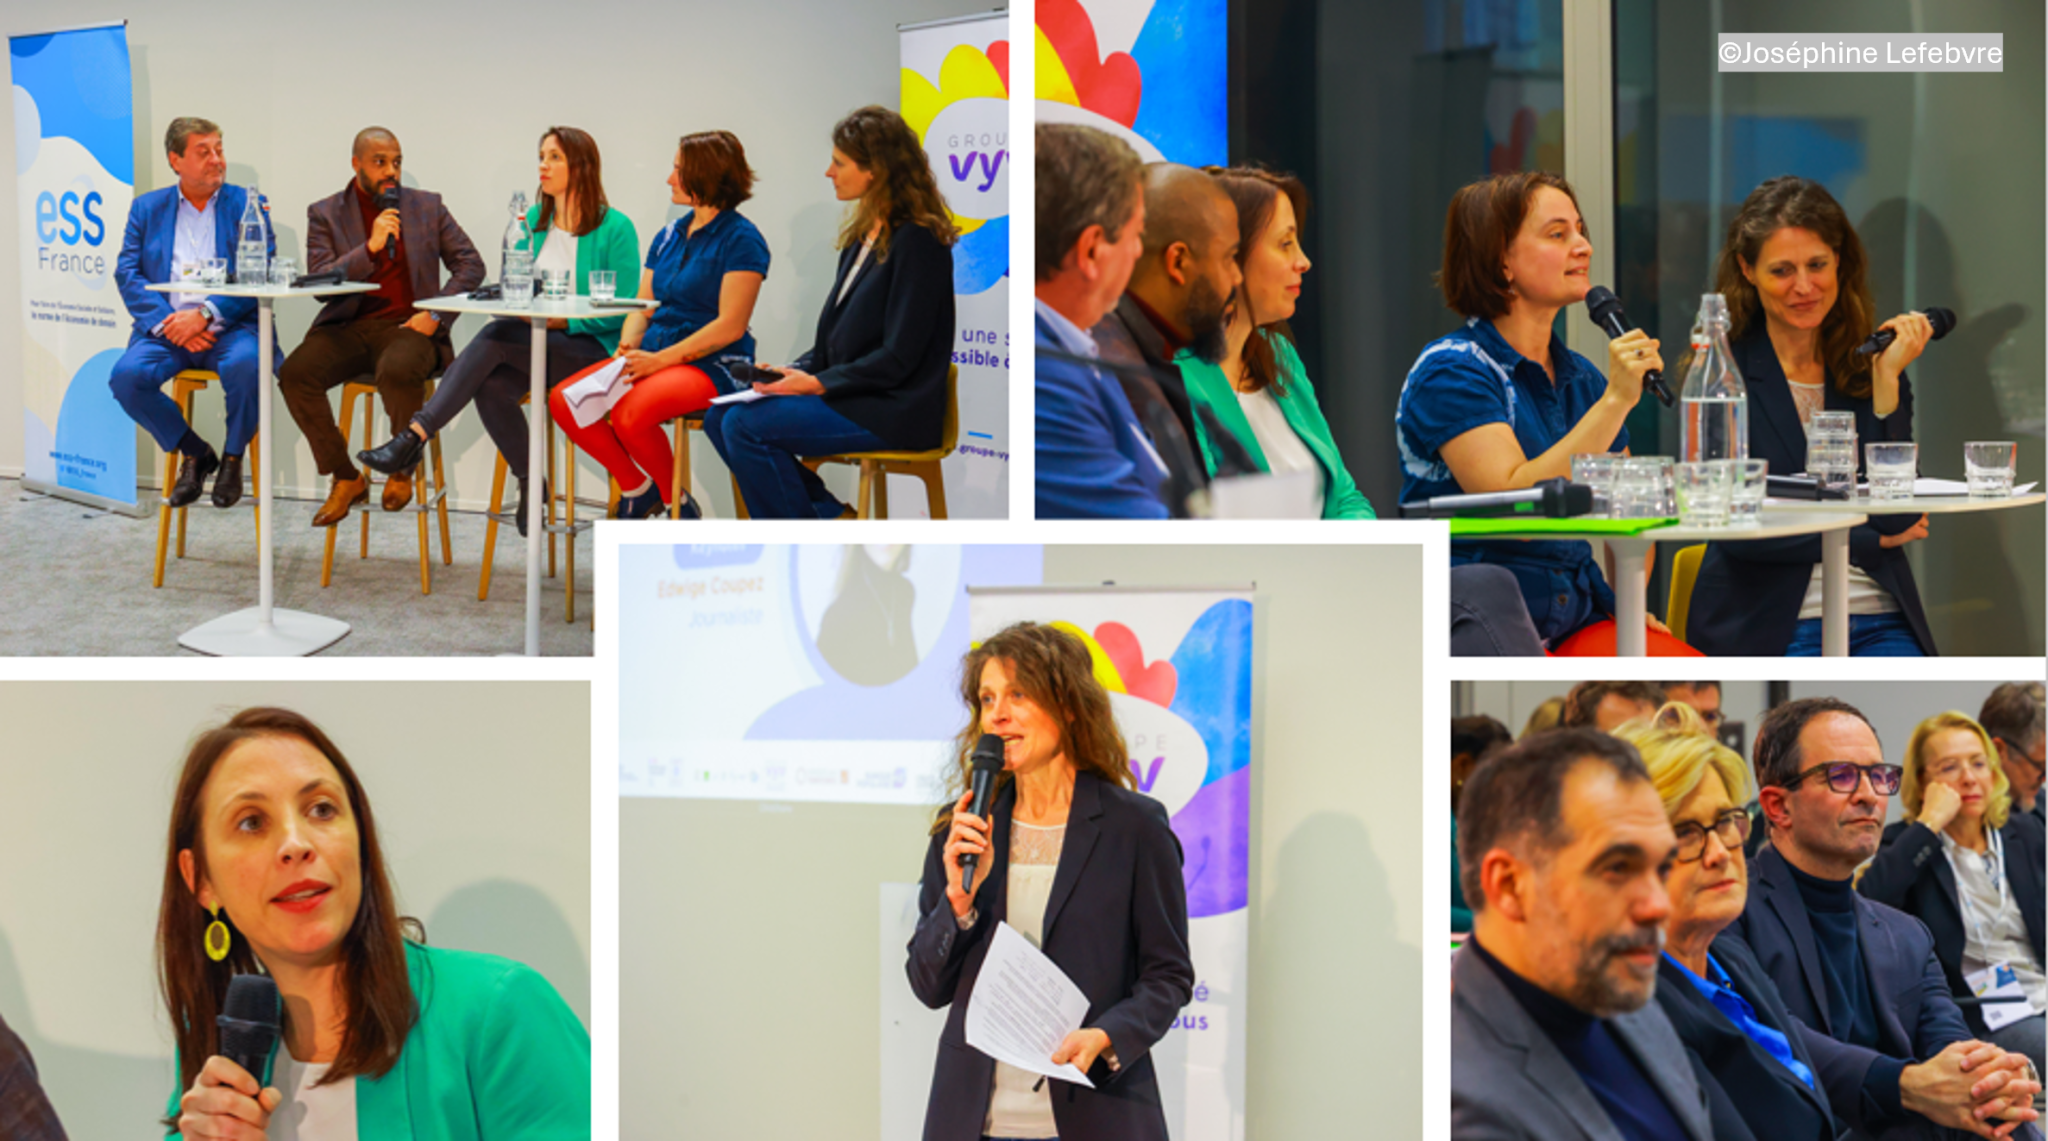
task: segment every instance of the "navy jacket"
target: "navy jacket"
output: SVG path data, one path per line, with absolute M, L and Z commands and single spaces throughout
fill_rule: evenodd
M 1864 896 L 1898 909 L 1921 920 L 1932 934 L 1936 954 L 1953 995 L 1966 998 L 1972 994 L 1963 980 L 1962 959 L 1966 933 L 1955 877 L 1937 834 L 1914 821 L 1898 821 L 1885 828 L 1878 853 L 1857 884 Z M 2004 866 L 2009 889 L 2018 903 L 2037 965 L 2044 960 L 2044 853 L 2042 825 L 2031 814 L 2015 812 L 2001 831 L 2004 850 Z M 1975 1036 L 1988 1038 L 1988 1032 L 1975 1005 L 1961 1007 Z
M 151 330 L 173 314 L 170 294 L 147 291 L 146 285 L 170 283 L 180 191 L 176 183 L 135 197 L 131 204 L 115 272 L 117 286 L 133 321 L 130 346 L 148 338 Z M 214 202 L 215 255 L 225 259 L 233 272 L 240 220 L 247 204 L 247 188 L 224 183 Z M 208 297 L 219 314 L 225 333 L 256 322 L 257 303 L 253 298 Z M 275 256 L 275 236 L 266 209 L 263 213 L 269 253 Z
M 1795 1058 L 1815 1073 L 1816 1088 L 1810 1089 L 1700 993 L 1686 971 L 1667 959 L 1661 960 L 1655 996 L 1689 1054 L 1706 1097 L 1716 1141 L 1834 1141 L 1838 1131 L 1818 1067 L 1796 1021 L 1789 1015 L 1773 984 L 1747 948 L 1738 941 L 1716 941 L 1710 954 L 1728 975 L 1731 988 L 1751 1005 L 1758 1021 L 1786 1035 Z
M 1791 642 L 1814 566 L 1822 560 L 1819 535 L 1708 544 L 1692 593 L 1686 631 L 1689 644 L 1710 655 L 1782 656 Z M 1790 386 L 1761 322 L 1731 347 L 1748 392 L 1750 456 L 1767 460 L 1772 475 L 1788 475 L 1806 471 L 1806 441 Z M 1910 529 L 1918 515 L 1879 515 L 1850 531 L 1850 562 L 1882 586 L 1898 603 L 1925 654 L 1937 652 L 1904 548 L 1882 548 L 1880 538 Z M 1855 413 L 1860 473 L 1864 443 L 1912 440 L 1913 395 L 1910 382 L 1902 373 L 1898 408 L 1887 418 L 1876 417 L 1872 400 L 1845 397 L 1830 380 L 1825 390 L 1825 409 Z
M 886 259 L 869 252 L 842 304 L 839 291 L 859 254 L 858 242 L 841 251 L 837 273 L 818 323 L 813 346 L 793 366 L 815 375 L 826 389 L 824 397 L 832 409 L 881 438 L 888 450 L 930 450 L 941 446 L 947 403 L 947 383 L 955 337 L 955 304 L 952 249 L 921 225 L 899 222 L 891 231 Z
M 1159 492 L 1166 473 L 1136 418 L 1121 386 L 1109 371 L 1043 355 L 1047 351 L 1063 351 L 1053 331 L 1041 315 L 1035 323 L 1035 345 L 1041 352 L 1035 364 L 1035 514 L 1037 518 L 1168 518 L 1169 512 Z
M 1083 1025 L 1106 1031 L 1121 1067 L 1113 1073 L 1101 1057 L 1088 1072 L 1093 1089 L 1049 1078 L 1056 1129 L 1062 1141 L 1167 1141 L 1159 1084 L 1149 1050 L 1169 1031 L 1194 990 L 1181 849 L 1160 803 L 1082 772 L 1076 779 L 1066 830 L 1043 925 L 1042 950 L 1089 998 Z M 977 1141 L 983 1133 L 996 1062 L 964 1041 L 965 1010 L 998 922 L 1006 919 L 1009 834 L 1016 796 L 1014 783 L 1005 783 L 992 809 L 991 849 L 981 863 L 975 926 L 962 932 L 945 897 L 944 832 L 931 838 L 922 881 L 920 921 L 908 947 L 907 973 L 914 993 L 931 1008 L 951 1006 L 939 1044 L 924 1132 L 925 1141 Z

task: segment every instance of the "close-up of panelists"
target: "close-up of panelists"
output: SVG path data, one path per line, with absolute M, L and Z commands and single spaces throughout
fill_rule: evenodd
M 1556 691 L 1551 683 L 1459 683 L 1453 731 L 1452 1134 L 1461 1137 L 1891 1138 L 2038 1137 L 2048 976 L 2043 973 L 2042 685 L 2038 683 L 1584 682 L 1564 694 L 1557 723 L 1512 734 L 1506 724 Z
M 1890 16 L 1839 0 L 1704 5 L 1628 0 L 1592 9 L 1552 0 L 1360 9 L 1289 0 L 1249 13 L 1224 0 L 1077 0 L 1039 6 L 1034 320 L 1038 518 L 1452 518 L 1453 648 L 1458 655 L 2037 656 L 2042 652 L 2041 315 L 2040 243 L 2041 67 L 2017 56 L 1994 71 L 1919 69 L 1786 75 L 1722 67 L 1713 54 L 1717 35 L 1890 32 Z M 2043 31 L 2039 6 L 2010 2 L 1949 14 L 1947 30 L 2033 42 Z M 1966 181 L 1945 174 L 1980 152 L 1994 165 Z M 1386 156 L 1404 155 L 1405 178 L 1386 178 Z M 1876 453 L 1883 487 L 1865 490 Z M 1318 49 L 1344 44 L 1341 67 Z
M 188 1139 L 415 1137 L 460 1141 L 588 1137 L 591 1131 L 589 734 L 587 687 L 580 683 L 434 683 L 425 692 L 488 716 L 456 733 L 424 713 L 392 713 L 422 689 L 394 683 L 192 685 L 10 682 L 0 686 L 0 708 L 10 726 L 0 850 L 9 867 L 43 869 L 0 886 L 0 1001 L 7 1080 L 0 1115 L 9 1137 L 181 1136 Z M 83 833 L 99 839 L 62 868 L 43 856 Z M 94 715 L 111 704 L 125 710 L 118 720 Z M 39 763 L 60 751 L 69 764 Z
M 516 18 L 473 29 L 458 7 L 429 3 L 367 73 L 357 38 L 314 35 L 242 74 L 274 91 L 257 100 L 207 69 L 163 65 L 212 50 L 200 28 L 172 19 L 93 23 L 99 8 L 34 1 L 8 13 L 18 226 L 0 230 L 0 258 L 21 266 L 0 291 L 0 396 L 0 529 L 9 535 L 0 608 L 31 617 L 0 628 L 0 653 L 246 653 L 191 634 L 246 594 L 256 641 L 276 653 L 311 621 L 341 653 L 489 653 L 515 646 L 524 614 L 530 655 L 591 652 L 590 527 L 599 519 L 876 518 L 895 517 L 1007 517 L 1008 18 L 923 0 L 847 5 L 777 0 L 716 15 L 723 41 L 777 43 L 776 98 L 678 113 L 658 69 L 622 68 L 588 41 L 565 42 L 548 83 L 483 88 L 459 115 L 423 114 L 414 88 L 445 69 L 448 41 L 490 57 L 529 50 Z M 699 82 L 738 89 L 760 78 L 742 54 L 711 52 L 693 67 Z M 360 75 L 362 97 L 336 101 L 293 92 L 298 75 Z M 578 16 L 592 26 L 637 26 L 645 13 L 610 1 Z M 538 589 L 519 581 L 544 558 Z M 261 19 L 231 5 L 218 20 Z

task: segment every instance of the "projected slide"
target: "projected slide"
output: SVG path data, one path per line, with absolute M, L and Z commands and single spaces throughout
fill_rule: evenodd
M 965 721 L 956 672 L 969 643 L 968 587 L 1039 585 L 1043 554 L 1037 546 L 885 545 L 881 544 L 622 546 L 619 565 L 620 681 L 620 789 L 622 795 L 916 804 L 935 803 L 953 738 Z

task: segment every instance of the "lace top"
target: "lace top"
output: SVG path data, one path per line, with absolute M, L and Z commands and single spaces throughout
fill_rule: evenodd
M 1043 827 L 1012 820 L 1007 887 L 1008 922 L 1036 947 L 1042 947 L 1044 918 L 1064 839 L 1065 825 Z M 1020 1138 L 1053 1138 L 1058 1136 L 1051 1108 L 1051 1089 L 1036 1074 L 997 1062 L 988 1115 L 982 1132 L 985 1137 Z
M 1824 409 L 1825 401 L 1825 384 L 1810 384 L 1787 380 L 1802 427 L 1809 424 L 1813 413 Z

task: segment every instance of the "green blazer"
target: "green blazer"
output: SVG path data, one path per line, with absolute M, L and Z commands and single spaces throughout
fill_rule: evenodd
M 1324 473 L 1323 519 L 1374 519 L 1375 512 L 1347 472 L 1299 356 L 1289 340 L 1258 330 L 1253 335 L 1268 338 L 1273 345 L 1282 383 L 1274 394 L 1286 421 L 1316 458 Z M 1222 424 L 1241 441 L 1262 472 L 1271 470 L 1231 385 L 1219 366 L 1203 362 L 1184 349 L 1175 359 L 1192 403 L 1209 406 Z M 1196 428 L 1207 469 L 1213 477 L 1219 460 L 1205 429 L 1197 417 Z
M 595 269 L 614 271 L 618 297 L 631 297 L 637 295 L 642 264 L 635 225 L 621 209 L 608 208 L 598 227 L 578 239 L 574 293 L 588 295 L 588 274 Z M 569 320 L 567 332 L 598 337 L 608 353 L 614 353 L 626 317 L 623 311 L 618 316 Z M 535 232 L 534 254 L 538 258 L 551 231 Z M 527 218 L 529 229 L 537 226 L 541 207 L 537 204 L 529 209 Z
M 543 975 L 522 964 L 492 955 L 407 944 L 409 972 L 420 1014 L 393 1068 L 380 1078 L 355 1078 L 358 1136 L 366 1141 L 562 1141 L 591 1137 L 592 1065 L 589 1033 Z M 173 1092 L 166 1116 L 175 1120 L 181 1090 Z

